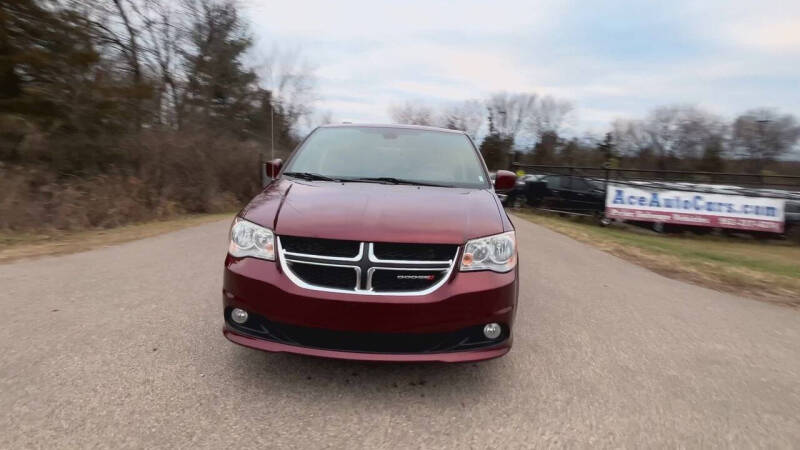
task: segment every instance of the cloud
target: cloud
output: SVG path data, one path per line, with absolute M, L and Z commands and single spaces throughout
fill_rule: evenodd
M 757 21 L 753 23 L 744 22 L 730 25 L 726 27 L 726 37 L 732 42 L 743 48 L 779 54 L 786 53 L 794 55 L 800 54 L 800 18 L 791 18 L 787 19 L 778 19 L 769 22 Z
M 274 42 L 297 45 L 318 68 L 320 107 L 331 110 L 335 117 L 374 122 L 387 122 L 389 105 L 412 100 L 435 106 L 462 99 L 481 98 L 494 91 L 523 91 L 555 96 L 575 102 L 578 118 L 573 128 L 577 134 L 586 129 L 602 131 L 614 117 L 636 117 L 661 104 L 694 103 L 730 117 L 753 106 L 769 106 L 800 115 L 800 96 L 795 95 L 800 73 L 800 2 L 725 0 L 654 2 L 612 0 L 601 2 L 471 2 L 412 1 L 394 3 L 345 0 L 338 2 L 321 1 L 256 3 L 247 9 L 260 47 L 266 48 Z
M 517 2 L 507 6 L 495 5 L 480 1 L 463 1 L 456 4 L 451 1 L 433 0 L 409 0 L 401 2 L 382 2 L 358 0 L 342 0 L 334 2 L 326 0 L 314 0 L 299 2 L 250 2 L 248 12 L 258 28 L 272 34 L 302 38 L 334 36 L 339 39 L 362 38 L 369 40 L 386 38 L 390 36 L 404 38 L 424 32 L 448 32 L 459 33 L 465 31 L 484 33 L 504 32 L 510 29 L 522 29 L 538 23 L 551 15 L 551 11 L 561 9 L 559 1 Z

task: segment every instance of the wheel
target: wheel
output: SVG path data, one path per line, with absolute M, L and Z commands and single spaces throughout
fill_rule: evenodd
M 524 201 L 524 197 L 523 197 L 519 195 L 515 195 L 511 200 L 510 202 L 511 208 L 515 209 L 519 209 L 523 207 L 524 207 L 525 203 Z
M 786 231 L 786 238 L 789 240 L 797 243 L 800 244 L 800 225 L 794 225 L 789 227 Z
M 665 229 L 664 223 L 662 222 L 654 222 L 652 225 L 652 230 L 658 233 L 664 233 Z
M 755 240 L 759 242 L 765 242 L 775 237 L 776 236 L 771 233 L 763 232 L 759 232 L 755 231 L 757 232 L 752 232 L 752 235 Z
M 609 218 L 604 215 L 600 215 L 599 217 L 598 215 L 598 222 L 600 226 L 605 227 L 609 226 L 612 222 L 612 219 Z
M 689 229 L 693 234 L 702 236 L 710 234 L 713 232 L 713 228 L 708 227 L 704 227 L 697 226 L 693 227 L 689 227 Z

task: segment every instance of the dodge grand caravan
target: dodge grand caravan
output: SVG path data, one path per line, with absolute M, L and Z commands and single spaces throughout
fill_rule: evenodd
M 466 362 L 500 357 L 510 351 L 518 288 L 518 267 L 515 231 L 493 190 L 513 188 L 516 176 L 509 171 L 498 171 L 493 187 L 485 165 L 469 136 L 459 131 L 417 126 L 337 125 L 316 128 L 285 162 L 276 159 L 266 164 L 270 182 L 236 217 L 231 228 L 223 281 L 224 335 L 233 342 L 261 350 L 356 360 Z

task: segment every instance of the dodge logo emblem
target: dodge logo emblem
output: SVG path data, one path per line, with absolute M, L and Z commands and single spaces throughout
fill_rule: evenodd
M 432 280 L 436 277 L 433 275 L 398 275 L 397 274 L 396 279 L 401 280 Z

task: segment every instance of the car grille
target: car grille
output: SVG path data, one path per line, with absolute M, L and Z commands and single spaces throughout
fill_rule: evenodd
M 285 236 L 278 236 L 278 244 L 281 265 L 291 280 L 300 286 L 309 289 L 362 294 L 401 295 L 420 295 L 433 291 L 446 281 L 453 269 L 459 249 L 458 245 L 437 244 L 378 243 Z
M 456 249 L 455 245 L 433 244 L 409 244 L 387 243 L 375 243 L 373 249 L 375 257 L 384 260 L 413 260 L 424 261 L 449 260 L 453 255 Z
M 305 282 L 312 285 L 325 286 L 344 289 L 355 289 L 357 282 L 356 272 L 351 268 L 346 267 L 328 266 L 290 262 L 289 267 L 297 276 Z
M 483 334 L 483 325 L 469 327 L 446 333 L 391 333 L 340 331 L 307 327 L 272 321 L 252 312 L 244 324 L 238 324 L 229 319 L 231 308 L 226 308 L 225 313 L 225 320 L 228 327 L 240 333 L 262 339 L 285 344 L 313 348 L 332 350 L 372 353 L 436 353 L 468 350 L 495 346 L 507 340 L 509 336 L 509 329 L 505 324 L 501 324 L 501 336 L 494 340 L 486 338 Z
M 281 236 L 281 242 L 284 249 L 288 252 L 317 255 L 323 255 L 337 257 L 355 257 L 358 253 L 360 246 L 360 242 L 356 241 L 325 239 L 296 237 L 290 236 Z

